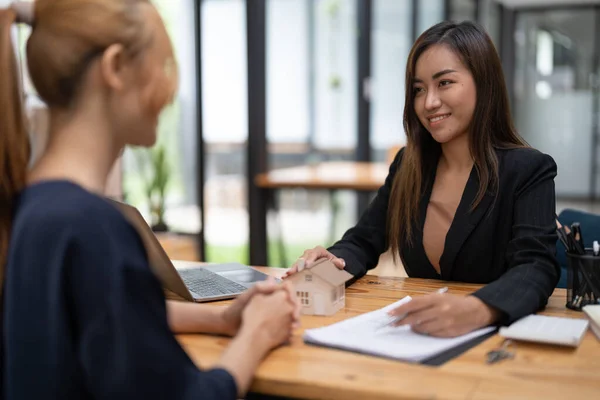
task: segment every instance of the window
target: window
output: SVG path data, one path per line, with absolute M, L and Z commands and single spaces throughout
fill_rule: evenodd
M 444 20 L 445 12 L 445 0 L 420 0 L 418 5 L 419 9 L 418 16 L 417 35 L 419 35 L 429 28 L 435 24 Z
M 266 0 L 267 130 L 269 167 L 273 169 L 341 159 L 349 160 L 354 158 L 357 124 L 356 108 L 357 84 L 357 63 L 356 0 Z M 271 231 L 281 233 L 285 245 L 285 259 L 290 260 L 297 258 L 305 249 L 320 245 L 328 246 L 330 225 L 330 202 L 327 193 L 320 191 L 287 190 L 279 192 L 279 227 L 275 227 L 273 218 L 269 220 L 269 261 L 275 264 L 282 259 Z M 354 193 L 337 193 L 335 201 L 341 221 L 337 221 L 335 236 L 339 237 L 355 220 Z
M 313 3 L 315 30 L 312 37 L 314 49 L 315 93 L 315 146 L 320 149 L 337 150 L 346 149 L 353 150 L 356 145 L 356 135 L 357 123 L 356 112 L 357 80 L 356 0 L 327 0 Z
M 157 142 L 153 149 L 127 149 L 123 156 L 123 192 L 124 200 L 137 207 L 151 223 L 156 223 L 150 212 L 150 200 L 146 190 L 151 178 L 159 168 L 164 168 L 167 172 L 164 219 L 169 230 L 177 232 L 194 234 L 200 231 L 200 211 L 197 206 L 196 191 L 196 135 L 197 130 L 196 105 L 198 100 L 196 90 L 196 63 L 194 39 L 194 16 L 189 10 L 193 9 L 193 0 L 155 0 L 154 3 L 162 17 L 174 47 L 178 64 L 180 81 L 178 93 L 172 105 L 168 106 L 160 117 Z M 164 163 L 159 163 L 158 152 L 164 152 Z
M 249 215 L 247 210 L 246 163 L 245 151 L 248 136 L 247 97 L 246 4 L 245 0 L 203 0 L 201 4 L 202 10 L 202 85 L 203 130 L 205 143 L 204 165 L 206 169 L 204 187 L 206 260 L 212 262 L 248 262 Z
M 500 24 L 500 4 L 494 0 L 481 0 L 479 4 L 479 20 L 484 27 L 494 43 L 499 52 L 500 35 L 501 33 Z
M 387 150 L 394 146 L 405 144 L 405 135 L 403 125 L 403 115 L 405 92 L 405 76 L 404 72 L 408 55 L 412 41 L 411 35 L 412 3 L 404 1 L 390 0 L 376 0 L 374 4 L 373 17 L 372 79 L 371 118 L 371 144 L 373 149 L 372 160 L 377 161 L 382 161 L 386 159 Z
M 312 2 L 304 0 L 272 0 L 267 2 L 267 33 L 266 38 L 267 58 L 267 110 L 267 138 L 270 143 L 303 144 L 309 140 L 310 108 L 311 76 L 310 69 L 312 32 L 309 31 L 309 18 L 313 18 L 312 14 Z
M 30 79 L 27 67 L 26 48 L 26 43 L 31 33 L 32 28 L 25 24 L 19 24 L 13 28 L 12 32 L 13 34 L 13 43 L 17 49 L 18 61 L 20 64 L 23 81 L 23 89 L 27 98 L 31 97 L 36 95 L 36 91 Z M 0 0 L 0 8 L 7 6 L 12 2 L 7 0 L 5 4 Z M 34 0 L 25 0 L 29 2 Z
M 46 146 L 49 123 L 49 114 L 46 105 L 39 98 L 31 80 L 27 66 L 26 48 L 26 44 L 31 32 L 31 27 L 25 24 L 20 24 L 12 28 L 13 44 L 15 47 L 17 55 L 17 61 L 20 67 L 25 101 L 24 108 L 28 121 L 28 125 L 31 143 L 31 165 L 40 157 Z M 0 0 L 0 7 L 8 6 L 10 1 L 4 3 Z
M 356 144 L 356 117 L 357 75 L 356 0 L 329 0 L 317 1 L 295 0 L 269 0 L 267 4 L 266 48 L 267 76 L 267 138 L 275 149 L 282 148 L 281 144 L 296 144 L 295 149 L 305 153 L 309 151 L 329 152 L 352 151 Z M 279 162 L 277 151 L 272 156 L 271 166 Z
M 310 304 L 310 293 L 305 291 L 297 291 L 296 293 L 297 297 L 300 301 L 300 303 L 304 306 L 309 306 Z
M 461 22 L 465 20 L 469 20 L 473 21 L 477 19 L 476 12 L 476 2 L 481 0 L 450 0 L 450 20 L 458 22 Z

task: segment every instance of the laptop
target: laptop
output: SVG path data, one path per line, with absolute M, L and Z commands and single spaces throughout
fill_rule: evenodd
M 212 264 L 204 264 L 193 262 L 177 262 L 177 268 L 171 261 L 147 223 L 138 210 L 133 206 L 111 199 L 106 199 L 117 207 L 137 231 L 142 239 L 147 252 L 151 269 L 160 281 L 163 287 L 177 294 L 188 301 L 203 302 L 234 298 L 256 283 L 267 279 L 268 275 L 242 264 L 236 263 Z

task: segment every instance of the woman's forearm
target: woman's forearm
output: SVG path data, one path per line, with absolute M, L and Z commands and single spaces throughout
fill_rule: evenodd
M 270 349 L 268 343 L 264 340 L 264 336 L 256 333 L 242 332 L 233 339 L 228 347 L 223 353 L 217 365 L 226 370 L 231 374 L 236 382 L 239 397 L 243 397 L 248 390 L 258 366 Z
M 239 397 L 245 396 L 258 366 L 271 347 L 264 339 L 264 335 L 257 334 L 256 331 L 247 331 L 241 333 L 233 339 L 228 347 L 224 352 L 216 366 L 227 370 L 232 376 L 236 382 Z M 201 304 L 167 300 L 167 307 L 168 323 L 173 333 L 226 333 L 225 323 L 222 317 L 225 307 Z
M 222 314 L 224 307 L 193 303 L 170 300 L 167 300 L 167 313 L 169 325 L 173 333 L 209 333 L 220 334 L 225 333 L 225 329 Z

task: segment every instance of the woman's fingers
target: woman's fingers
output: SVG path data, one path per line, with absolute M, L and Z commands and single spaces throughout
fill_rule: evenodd
M 444 318 L 444 314 L 437 308 L 431 308 L 410 314 L 400 322 L 397 325 L 409 325 L 414 331 L 424 333 L 432 332 L 433 329 L 438 330 L 442 328 L 444 323 L 448 320 Z
M 334 257 L 329 260 L 339 269 L 342 270 L 346 267 L 345 260 L 338 258 L 334 256 Z
M 286 271 L 283 277 L 284 278 L 288 277 L 298 272 L 298 267 L 296 263 Z
M 299 323 L 300 319 L 301 309 L 301 305 L 297 297 L 294 286 L 289 281 L 285 281 L 281 286 L 287 293 L 288 297 L 288 301 L 292 304 L 294 308 L 293 315 L 294 321 Z
M 345 260 L 337 257 L 331 253 L 321 246 L 316 247 L 305 251 L 296 261 L 285 273 L 283 277 L 284 279 L 296 273 L 301 271 L 305 268 L 310 266 L 317 261 L 321 259 L 325 258 L 329 260 L 339 269 L 344 269 L 346 265 Z
M 411 300 L 388 312 L 389 316 L 404 316 L 408 317 L 412 314 L 435 306 L 438 300 L 430 295 L 425 296 L 417 297 Z
M 315 262 L 320 259 L 325 258 L 331 261 L 334 265 L 340 269 L 343 269 L 345 266 L 345 261 L 342 259 L 337 257 L 333 254 L 320 246 L 318 246 L 313 249 L 306 251 L 299 260 L 304 260 L 305 266 L 309 266 Z
M 261 293 L 270 293 L 277 289 L 278 285 L 273 276 L 268 276 L 266 280 L 256 283 L 252 288 L 257 291 Z

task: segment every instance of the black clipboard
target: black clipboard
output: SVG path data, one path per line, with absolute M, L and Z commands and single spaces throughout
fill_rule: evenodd
M 457 357 L 491 337 L 495 335 L 498 331 L 498 327 L 492 331 L 461 344 L 436 355 L 428 359 L 422 361 L 419 363 L 423 365 L 434 366 L 440 366 L 453 359 Z

